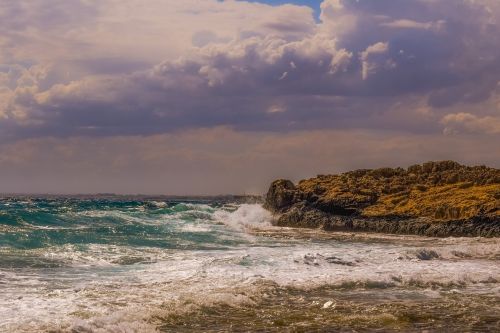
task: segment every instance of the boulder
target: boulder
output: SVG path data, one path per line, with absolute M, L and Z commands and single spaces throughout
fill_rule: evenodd
M 291 206 L 298 201 L 296 188 L 294 184 L 289 180 L 284 179 L 280 179 L 273 182 L 270 187 L 267 193 L 265 201 L 264 207 L 272 212 L 280 212 Z

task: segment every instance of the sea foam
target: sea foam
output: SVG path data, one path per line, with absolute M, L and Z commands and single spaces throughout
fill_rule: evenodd
M 52 243 L 31 249 L 12 247 L 6 244 L 0 248 L 0 289 L 0 331 L 23 332 L 56 330 L 80 332 L 153 332 L 157 329 L 154 319 L 173 313 L 181 314 L 195 309 L 223 304 L 233 307 L 250 306 L 277 288 L 294 288 L 306 291 L 326 287 L 342 290 L 368 290 L 385 295 L 388 289 L 407 292 L 420 297 L 439 298 L 441 293 L 484 294 L 500 296 L 500 266 L 498 260 L 500 253 L 498 239 L 439 239 L 422 237 L 366 235 L 359 239 L 348 234 L 339 240 L 314 237 L 314 231 L 309 231 L 310 238 L 280 237 L 280 228 L 270 226 L 271 215 L 259 205 L 242 204 L 235 207 L 188 203 L 178 207 L 154 207 L 143 212 L 113 206 L 100 211 L 95 208 L 73 211 L 74 219 L 84 216 L 90 242 L 72 244 L 68 235 L 63 244 Z M 273 238 L 259 236 L 256 230 L 273 230 Z M 305 231 L 286 229 L 287 235 L 303 235 Z M 27 264 L 12 265 L 12 260 L 26 260 Z M 99 238 L 90 232 L 111 232 Z M 100 225 L 113 227 L 100 229 Z M 334 309 L 333 302 L 327 309 Z M 75 229 L 83 224 L 75 223 Z M 44 260 L 52 264 L 44 266 Z M 436 253 L 426 257 L 425 253 Z

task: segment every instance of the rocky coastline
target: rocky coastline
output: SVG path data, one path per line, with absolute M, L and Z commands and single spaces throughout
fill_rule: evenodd
M 440 161 L 411 166 L 406 169 L 398 168 L 364 169 L 336 175 L 322 175 L 301 181 L 297 184 L 285 179 L 274 180 L 266 194 L 264 207 L 273 213 L 273 224 L 280 226 L 307 228 L 320 228 L 331 231 L 355 231 L 418 235 L 438 237 L 500 237 L 500 170 L 483 166 L 464 166 L 452 161 Z

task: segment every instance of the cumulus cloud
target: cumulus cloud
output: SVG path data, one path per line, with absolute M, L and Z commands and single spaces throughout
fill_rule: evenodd
M 45 128 L 41 125 L 40 130 L 51 131 L 59 126 L 61 131 L 53 134 L 65 134 L 70 129 L 76 134 L 94 133 L 101 134 L 151 134 L 178 128 L 223 125 L 227 124 L 255 129 L 268 120 L 266 116 L 269 104 L 279 99 L 284 108 L 290 101 L 292 94 L 305 94 L 304 98 L 329 90 L 333 92 L 348 83 L 344 78 L 353 57 L 352 53 L 336 47 L 336 40 L 320 33 L 289 41 L 279 36 L 253 36 L 222 44 L 211 44 L 199 49 L 191 56 L 165 61 L 149 70 L 119 76 L 113 75 L 90 76 L 64 84 L 55 84 L 45 91 L 38 88 L 36 81 L 30 85 L 30 93 L 20 98 L 19 91 L 13 91 L 12 106 L 7 113 L 12 121 L 18 121 L 13 109 L 23 109 L 40 122 L 46 121 L 45 116 L 51 115 L 50 121 Z M 279 127 L 277 119 L 272 126 Z
M 256 2 L 203 0 L 150 0 L 147 7 L 139 0 L 101 0 L 48 1 L 6 0 L 0 3 L 0 140 L 6 146 L 18 142 L 35 147 L 34 139 L 55 140 L 78 138 L 78 144 L 62 150 L 68 153 L 86 145 L 83 140 L 101 140 L 111 147 L 130 147 L 144 138 L 162 136 L 187 138 L 185 134 L 221 127 L 237 133 L 272 133 L 279 139 L 297 133 L 335 131 L 403 133 L 409 137 L 429 136 L 436 140 L 442 136 L 451 142 L 465 136 L 488 142 L 499 136 L 497 108 L 500 103 L 500 2 L 493 0 L 417 0 L 409 2 L 386 0 L 369 1 L 323 0 L 318 22 L 309 7 L 292 5 L 272 6 Z M 370 147 L 368 139 L 355 142 L 363 147 Z M 419 145 L 407 145 L 412 155 Z M 428 152 L 419 156 L 443 158 Z M 194 144 L 189 150 L 197 151 Z
M 379 42 L 369 46 L 362 52 L 360 56 L 362 63 L 362 76 L 363 80 L 366 80 L 370 74 L 375 74 L 377 70 L 382 64 L 379 63 L 384 61 L 384 55 L 388 52 L 389 48 L 388 43 Z M 395 66 L 395 64 L 389 60 L 387 60 L 387 66 Z
M 6 1 L 2 3 L 5 20 L 0 25 L 7 41 L 3 57 L 12 62 L 22 58 L 22 63 L 4 64 L 0 71 L 3 78 L 0 128 L 4 139 L 14 139 L 29 136 L 43 136 L 155 134 L 179 129 L 226 125 L 249 130 L 282 130 L 331 127 L 376 128 L 373 119 L 388 113 L 388 107 L 419 97 L 438 114 L 440 108 L 482 103 L 490 98 L 495 88 L 500 66 L 499 35 L 500 7 L 491 1 L 418 1 L 402 4 L 384 0 L 373 3 L 362 1 L 326 0 L 321 5 L 320 23 L 314 22 L 311 8 L 288 5 L 273 7 L 257 3 L 207 0 L 203 1 L 153 1 L 147 8 L 135 0 L 128 0 L 123 4 L 109 0 L 64 2 L 52 0 L 54 5 L 42 7 L 39 3 Z M 429 119 L 425 118 L 406 129 L 418 133 Z M 42 43 L 48 39 L 54 48 Z M 280 109 L 288 112 L 269 112 Z M 406 124 L 394 124 L 398 128 Z
M 147 7 L 143 2 L 136 0 L 103 0 L 52 0 L 42 1 L 20 0 L 4 0 L 0 5 L 0 40 L 4 41 L 1 51 L 4 55 L 2 62 L 10 63 L 22 60 L 28 62 L 50 60 L 67 61 L 112 59 L 116 61 L 133 59 L 156 63 L 168 58 L 180 56 L 191 48 L 192 42 L 204 34 L 213 36 L 208 41 L 224 41 L 246 34 L 273 34 L 290 36 L 299 36 L 305 31 L 309 31 L 315 27 L 311 8 L 287 5 L 277 8 L 257 3 L 230 1 L 220 3 L 216 0 L 193 0 L 173 1 L 155 0 L 149 1 Z
M 449 114 L 443 117 L 441 121 L 445 127 L 443 132 L 446 134 L 456 134 L 463 131 L 475 133 L 500 134 L 500 117 L 486 116 L 482 117 L 472 114 L 464 112 L 459 112 L 461 113 Z

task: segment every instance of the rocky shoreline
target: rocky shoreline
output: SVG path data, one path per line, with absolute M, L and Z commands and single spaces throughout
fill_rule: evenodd
M 355 231 L 418 235 L 438 237 L 500 237 L 500 170 L 483 166 L 475 167 L 464 166 L 451 161 L 429 162 L 407 168 L 363 170 L 358 170 L 338 175 L 323 175 L 302 181 L 295 185 L 291 181 L 282 179 L 273 182 L 266 196 L 264 207 L 273 213 L 275 225 L 281 226 L 305 228 L 320 228 L 331 231 Z

